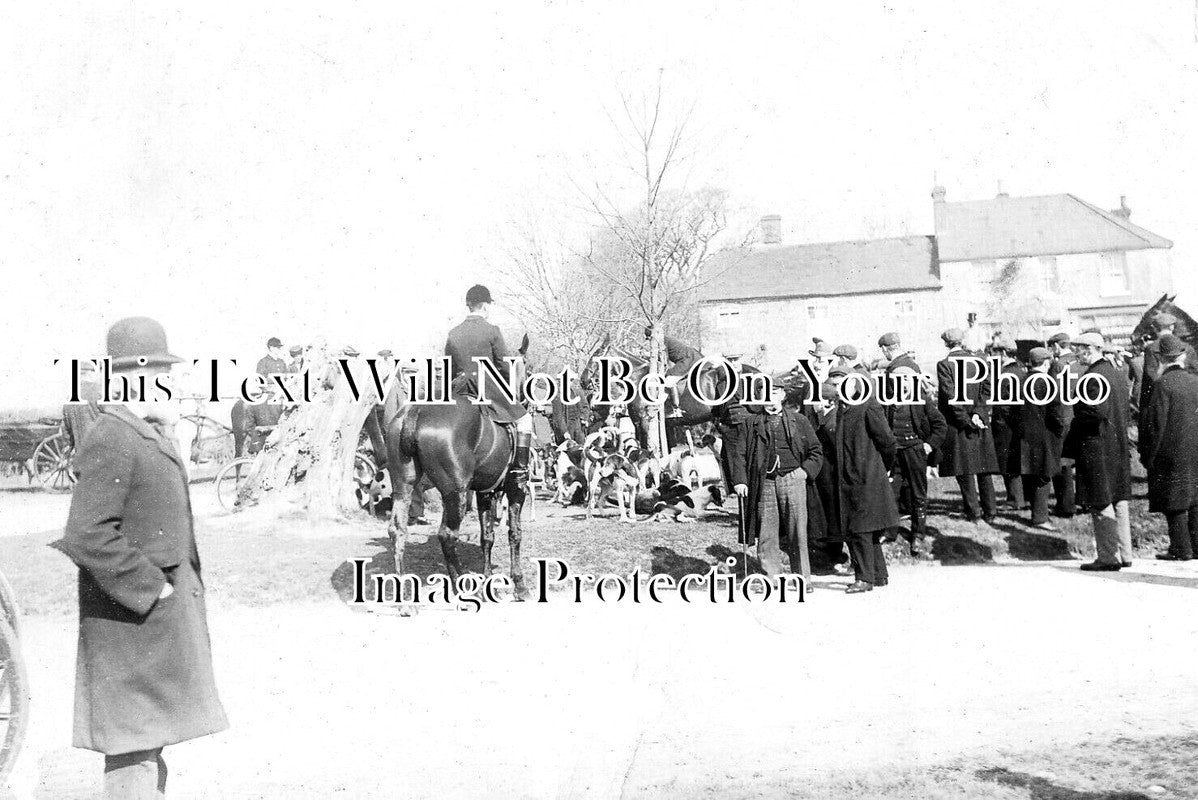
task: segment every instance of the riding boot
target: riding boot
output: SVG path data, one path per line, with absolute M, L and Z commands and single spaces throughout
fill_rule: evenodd
M 518 432 L 516 438 L 516 447 L 513 461 L 509 473 L 519 481 L 524 481 L 527 477 L 530 454 L 532 433 Z

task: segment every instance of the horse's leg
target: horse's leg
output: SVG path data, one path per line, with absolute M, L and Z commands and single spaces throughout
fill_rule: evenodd
M 484 569 L 484 576 L 489 577 L 493 572 L 492 557 L 492 551 L 494 542 L 495 512 L 496 497 L 492 496 L 485 502 L 482 493 L 478 493 L 479 522 L 480 530 L 480 545 L 483 553 Z
M 443 508 L 442 519 L 438 534 L 449 577 L 455 587 L 458 579 L 463 572 L 457 552 L 457 537 L 466 509 L 469 498 L 469 492 L 462 489 L 456 489 L 442 493 Z
M 387 532 L 393 547 L 395 573 L 402 575 L 404 550 L 408 533 L 408 514 L 414 489 L 421 477 L 414 460 L 406 456 L 394 457 L 390 459 L 387 469 L 390 474 L 392 486 L 392 501 L 391 518 L 389 522 Z
M 510 571 L 513 583 L 516 599 L 522 601 L 529 597 L 529 593 L 525 585 L 521 564 L 520 548 L 522 532 L 521 518 L 525 494 L 524 486 L 515 481 L 509 481 L 506 491 L 509 505 L 508 512 L 508 519 L 510 554 Z

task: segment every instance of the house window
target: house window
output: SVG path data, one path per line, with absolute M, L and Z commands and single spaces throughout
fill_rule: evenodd
M 1102 253 L 1100 261 L 1099 289 L 1100 295 L 1105 297 L 1128 294 L 1129 285 L 1126 256 L 1124 252 Z
M 720 330 L 724 331 L 737 330 L 740 326 L 740 311 L 726 311 L 724 312 L 719 312 L 717 318 L 717 325 Z
M 1054 294 L 1060 292 L 1060 279 L 1058 263 L 1056 256 L 1044 256 L 1039 258 L 1042 280 L 1042 287 L 1044 292 Z
M 913 298 L 902 298 L 894 301 L 895 311 L 896 316 L 901 317 L 910 317 L 915 315 L 915 304 Z
M 807 316 L 809 320 L 821 320 L 828 318 L 828 306 L 826 302 L 822 301 L 815 301 L 807 303 Z

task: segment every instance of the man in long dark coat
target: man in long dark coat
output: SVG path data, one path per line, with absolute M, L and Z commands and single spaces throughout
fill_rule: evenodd
M 1048 376 L 1051 363 L 1051 353 L 1044 347 L 1034 347 L 1028 354 L 1029 368 L 1022 380 L 1024 402 L 1015 408 L 1015 432 L 1019 441 L 1019 470 L 1023 483 L 1024 496 L 1031 502 L 1031 525 L 1037 529 L 1052 532 L 1058 530 L 1049 519 L 1048 502 L 1052 478 L 1059 474 L 1061 446 L 1066 424 L 1065 407 L 1057 393 L 1044 385 L 1044 379 L 1033 376 Z M 1030 402 L 1029 395 L 1050 401 L 1042 404 Z
M 64 537 L 53 544 L 79 567 L 80 626 L 75 691 L 74 746 L 105 754 L 105 792 L 107 798 L 154 798 L 165 793 L 166 770 L 162 748 L 226 729 L 227 721 L 215 687 L 202 581 L 184 465 L 161 426 L 170 422 L 168 404 L 135 399 L 131 404 L 106 404 L 74 458 L 78 476 Z M 134 378 L 144 374 L 152 387 L 154 375 L 180 359 L 169 354 L 161 325 L 147 318 L 131 318 L 115 323 L 107 336 L 113 371 Z
M 896 470 L 901 493 L 906 495 L 911 517 L 909 544 L 912 557 L 920 555 L 923 541 L 926 535 L 927 493 L 927 469 L 942 443 L 947 432 L 946 421 L 929 393 L 924 390 L 922 403 L 905 402 L 887 406 L 885 410 L 889 426 L 896 439 Z M 896 379 L 908 381 L 914 392 L 919 375 L 912 367 L 901 365 L 888 374 Z
M 941 451 L 939 472 L 942 477 L 955 476 L 963 498 L 965 518 L 972 521 L 992 521 L 996 512 L 996 498 L 991 476 L 999 471 L 990 424 L 990 390 L 988 381 L 969 385 L 964 395 L 965 404 L 952 403 L 957 385 L 957 364 L 966 359 L 978 359 L 970 371 L 976 373 L 989 367 L 985 361 L 962 347 L 963 332 L 959 329 L 948 329 L 941 336 L 950 352 L 937 364 L 938 406 L 949 427 Z
M 1115 571 L 1132 563 L 1129 525 L 1124 525 L 1131 493 L 1130 456 L 1127 428 L 1127 378 L 1104 357 L 1105 342 L 1100 334 L 1086 333 L 1076 338 L 1073 343 L 1080 362 L 1087 366 L 1086 375 L 1097 375 L 1107 382 L 1110 391 L 1102 403 L 1078 402 L 1074 407 L 1074 416 L 1064 443 L 1062 456 L 1075 462 L 1078 501 L 1091 513 L 1097 552 L 1096 561 L 1081 565 L 1084 570 Z
M 1018 410 L 1018 405 L 992 404 L 991 409 L 991 425 L 997 463 L 1004 482 L 1006 493 L 1006 502 L 1010 509 L 1017 512 L 1022 509 L 1024 502 L 1023 484 L 1020 472 L 1021 457 L 1020 450 L 1020 440 L 1016 431 Z M 1021 384 L 1028 370 L 1015 358 L 1016 343 L 1006 336 L 995 339 L 991 346 L 991 353 L 1000 359 L 1000 373 L 1014 377 L 1016 384 Z
M 853 406 L 842 399 L 836 400 L 836 416 L 831 438 L 833 447 L 824 449 L 826 478 L 821 474 L 825 519 L 830 536 L 848 543 L 856 581 L 847 588 L 846 593 L 862 593 L 888 584 L 888 575 L 881 543 L 883 532 L 899 523 L 898 511 L 888 477 L 895 460 L 896 441 L 886 420 L 885 410 L 873 397 L 861 404 Z M 831 386 L 839 387 L 848 371 L 842 367 L 834 367 L 830 374 Z
M 1053 493 L 1055 499 L 1053 515 L 1064 518 L 1071 518 L 1076 512 L 1076 486 L 1074 465 L 1066 461 L 1061 463 L 1060 472 L 1052 479 Z M 1065 371 L 1071 372 L 1079 379 L 1085 371 L 1085 366 L 1080 363 L 1071 348 L 1071 336 L 1065 332 L 1060 332 L 1049 338 L 1049 348 L 1053 358 L 1048 374 L 1055 378 Z M 1073 417 L 1073 406 L 1064 405 L 1063 409 L 1065 425 L 1065 432 L 1062 436 L 1066 435 Z
M 1144 345 L 1143 364 L 1138 401 L 1138 407 L 1142 417 L 1150 402 L 1152 393 L 1157 379 L 1165 365 L 1159 352 L 1160 340 L 1166 335 L 1174 335 L 1178 318 L 1168 313 L 1159 313 L 1152 320 L 1157 339 Z M 1193 346 L 1181 340 L 1186 354 L 1186 370 L 1198 373 L 1198 355 Z
M 1186 370 L 1188 355 L 1184 342 L 1172 334 L 1165 334 L 1159 341 L 1157 354 L 1162 364 L 1162 371 L 1157 379 L 1147 408 L 1143 410 L 1139 439 L 1140 458 L 1148 473 L 1149 510 L 1165 514 L 1170 540 L 1168 551 L 1157 556 L 1161 560 L 1189 561 L 1198 550 L 1198 376 Z

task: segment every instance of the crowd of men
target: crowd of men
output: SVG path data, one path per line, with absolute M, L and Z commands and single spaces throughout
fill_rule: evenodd
M 1148 476 L 1149 510 L 1166 515 L 1171 545 L 1158 559 L 1187 562 L 1198 552 L 1198 360 L 1193 347 L 1175 335 L 1176 318 L 1164 313 L 1154 319 L 1156 338 L 1132 351 L 1122 350 L 1096 329 L 1073 337 L 1063 332 L 1022 351 L 1011 338 L 997 334 L 984 345 L 969 331 L 952 328 L 941 334 L 947 353 L 926 376 L 895 331 L 877 340 L 884 359 L 867 365 L 854 345 L 831 346 L 817 339 L 809 355 L 822 389 L 814 405 L 801 403 L 799 391 L 755 414 L 745 410 L 722 417 L 723 458 L 729 481 L 744 503 L 747 543 L 756 545 L 764 571 L 781 572 L 781 542 L 787 542 L 792 570 L 809 577 L 808 546 L 841 561 L 846 543 L 855 579 L 847 592 L 860 594 L 889 582 L 881 543 L 892 531 L 903 530 L 912 555 L 922 554 L 926 535 L 929 471 L 957 480 L 965 519 L 981 525 L 994 521 L 1000 509 L 995 478 L 1001 479 L 1011 511 L 1029 510 L 1027 523 L 1033 531 L 1057 532 L 1051 517 L 1071 518 L 1079 508 L 1091 516 L 1097 557 L 1080 568 L 1089 571 L 1117 571 L 1133 564 L 1129 502 L 1131 495 L 1131 423 L 1138 425 L 1138 453 Z M 954 362 L 979 356 L 984 370 L 995 364 L 1025 387 L 1040 374 L 1099 374 L 1111 391 L 1102 401 L 1067 404 L 1058 396 L 1045 403 L 996 404 L 986 380 L 957 387 L 962 372 Z M 840 397 L 841 383 L 851 374 L 922 377 L 929 389 L 922 403 L 882 405 L 875 397 L 854 405 Z M 900 511 L 910 519 L 906 530 L 900 528 Z M 951 402 L 961 388 L 966 403 Z

